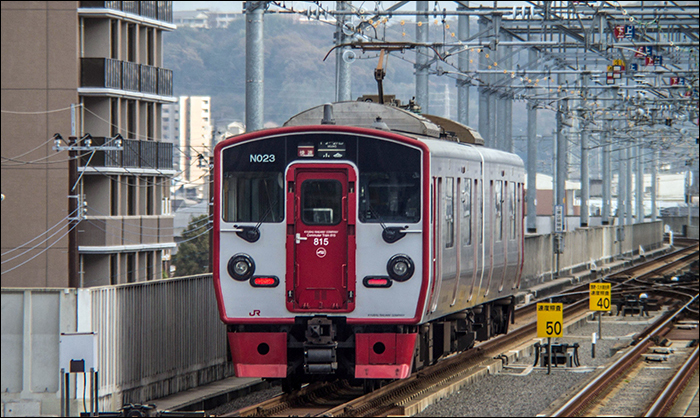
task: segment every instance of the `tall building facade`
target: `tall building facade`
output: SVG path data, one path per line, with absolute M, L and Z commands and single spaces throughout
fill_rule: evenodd
M 208 194 L 209 168 L 209 158 L 213 150 L 212 138 L 213 122 L 211 118 L 211 96 L 179 96 L 179 128 L 180 139 L 179 143 L 180 157 L 180 175 L 183 187 L 188 198 L 204 199 Z
M 2 224 L 2 287 L 82 287 L 142 281 L 161 277 L 164 263 L 173 247 L 173 218 L 170 212 L 170 184 L 173 174 L 173 145 L 161 141 L 161 112 L 163 104 L 174 103 L 172 71 L 162 67 L 163 33 L 176 29 L 172 22 L 172 1 L 119 1 L 25 2 L 3 1 L 2 6 Z M 70 159 L 77 160 L 77 169 L 70 176 Z M 76 212 L 69 210 L 71 199 L 80 206 Z M 122 150 L 99 148 L 119 145 Z M 57 132 L 64 141 L 54 141 Z M 77 260 L 72 268 L 69 258 Z

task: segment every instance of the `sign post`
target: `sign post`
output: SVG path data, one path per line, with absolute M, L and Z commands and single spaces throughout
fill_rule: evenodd
M 601 312 L 608 312 L 611 308 L 611 283 L 590 283 L 589 288 L 589 309 L 598 312 L 599 325 L 598 330 L 598 336 L 602 338 L 601 327 Z
M 551 374 L 551 337 L 561 337 L 563 334 L 563 303 L 537 303 L 537 338 L 548 338 L 548 370 L 547 374 Z
M 555 234 L 554 251 L 556 255 L 556 277 L 559 278 L 560 266 L 559 257 L 562 252 L 563 254 L 564 246 L 563 232 L 564 230 L 564 209 L 563 205 L 556 205 L 554 209 L 554 228 Z

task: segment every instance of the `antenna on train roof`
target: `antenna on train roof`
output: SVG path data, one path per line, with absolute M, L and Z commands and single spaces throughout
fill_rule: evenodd
M 333 118 L 333 106 L 331 103 L 327 103 L 323 105 L 323 117 L 321 121 L 321 124 L 326 125 L 334 125 L 336 124 L 334 119 Z

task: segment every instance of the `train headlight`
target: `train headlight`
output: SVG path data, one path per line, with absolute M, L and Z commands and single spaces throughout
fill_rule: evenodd
M 255 264 L 252 258 L 245 254 L 237 254 L 232 257 L 229 261 L 228 266 L 228 271 L 231 277 L 236 280 L 240 281 L 244 281 L 249 279 L 253 274 L 255 270 Z
M 407 280 L 411 278 L 413 274 L 415 269 L 414 264 L 412 260 L 409 256 L 401 254 L 397 254 L 390 258 L 387 264 L 387 271 L 390 277 L 394 280 L 402 282 Z

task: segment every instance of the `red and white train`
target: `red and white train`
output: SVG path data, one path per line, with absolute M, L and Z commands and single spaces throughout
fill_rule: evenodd
M 375 379 L 400 379 L 448 354 L 470 348 L 476 342 L 507 332 L 523 264 L 523 161 L 516 155 L 483 147 L 480 135 L 464 125 L 438 117 L 416 114 L 397 107 L 357 101 L 320 106 L 298 114 L 281 127 L 234 136 L 216 145 L 214 165 L 214 219 L 213 258 L 215 290 L 221 318 L 226 325 L 237 377 L 281 378 L 287 391 L 308 381 L 336 378 L 360 379 L 371 387 Z

